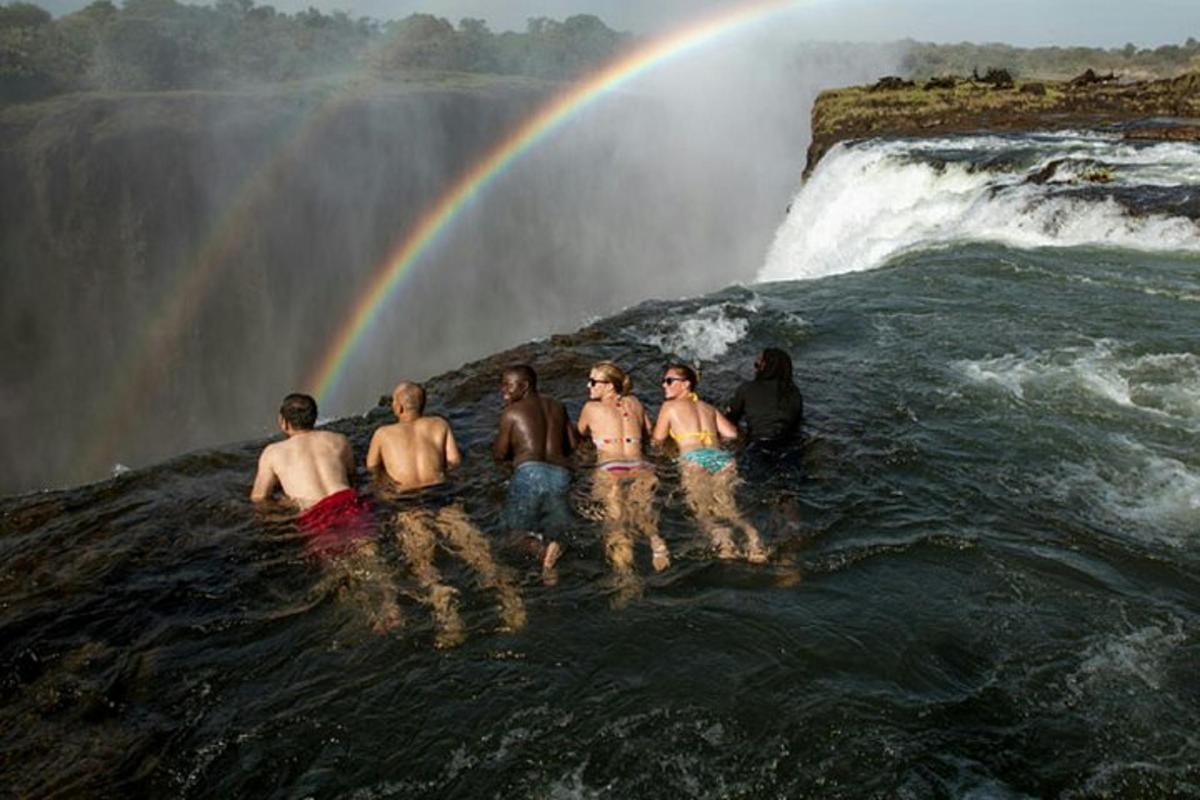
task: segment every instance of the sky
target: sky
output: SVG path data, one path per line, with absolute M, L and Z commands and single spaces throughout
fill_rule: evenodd
M 1130 42 L 1142 47 L 1181 43 L 1190 36 L 1200 38 L 1200 0 L 935 0 L 811 0 L 797 16 L 797 22 L 810 30 L 814 39 L 854 41 L 887 41 L 905 38 L 941 42 L 1003 42 L 1019 46 L 1070 45 L 1118 47 Z M 741 5 L 735 0 L 259 0 L 255 5 L 270 5 L 289 13 L 313 6 L 325 11 L 344 10 L 354 17 L 365 16 L 383 20 L 396 19 L 418 12 L 435 14 L 456 23 L 465 16 L 486 19 L 493 31 L 524 30 L 526 18 L 540 16 L 560 19 L 573 14 L 588 13 L 598 16 L 613 28 L 642 34 L 662 30 L 723 7 Z M 89 0 L 33 0 L 56 15 L 83 8 Z

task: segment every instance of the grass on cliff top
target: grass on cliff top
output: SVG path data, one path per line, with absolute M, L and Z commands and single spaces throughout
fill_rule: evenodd
M 862 86 L 825 91 L 819 96 L 814 108 L 813 136 L 832 135 L 852 129 L 866 132 L 894 127 L 933 127 L 955 121 L 1004 117 L 1025 118 L 1064 113 L 1112 113 L 1117 116 L 1158 115 L 1182 117 L 1200 115 L 1200 72 L 1172 79 L 1138 84 L 1095 84 L 1084 87 L 1072 87 L 1065 81 L 1016 81 L 1012 89 L 997 89 L 987 85 L 961 81 L 952 89 L 925 89 L 918 86 L 878 91 Z
M 819 98 L 814 116 L 814 134 L 827 133 L 843 128 L 849 123 L 864 125 L 876 119 L 882 122 L 899 117 L 935 118 L 950 114 L 956 116 L 993 114 L 1004 111 L 1027 114 L 1049 111 L 1060 105 L 1065 95 L 1063 83 L 1017 82 L 1013 89 L 999 90 L 990 87 L 962 82 L 952 89 L 923 89 L 919 87 L 874 91 L 867 87 L 852 87 L 823 92 Z M 1030 83 L 1038 83 L 1044 87 L 1045 94 L 1022 92 L 1021 88 Z

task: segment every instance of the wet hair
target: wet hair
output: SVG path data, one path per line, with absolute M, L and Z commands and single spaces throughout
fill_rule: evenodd
M 675 371 L 681 373 L 684 378 L 689 381 L 692 392 L 697 390 L 699 379 L 698 375 L 694 368 L 688 365 L 680 363 L 672 363 L 667 366 L 666 371 Z
M 314 398 L 307 394 L 293 393 L 285 397 L 278 412 L 288 425 L 297 430 L 309 430 L 315 426 L 318 413 L 317 404 Z
M 622 396 L 627 396 L 632 392 L 633 380 L 627 373 L 614 363 L 610 361 L 599 361 L 592 366 L 590 372 L 596 372 L 602 375 L 605 381 L 609 381 L 615 390 Z
M 423 414 L 426 400 L 426 396 L 424 388 L 420 384 L 406 381 L 399 383 L 393 393 L 393 400 L 397 395 L 401 398 L 402 404 L 406 409 L 413 408 L 418 415 Z
M 757 374 L 759 379 L 767 381 L 776 381 L 791 384 L 793 380 L 793 367 L 791 357 L 782 349 L 768 347 L 761 352 L 762 367 Z
M 513 375 L 523 382 L 527 383 L 529 388 L 536 391 L 537 387 L 537 378 L 536 373 L 531 366 L 524 364 L 519 364 L 508 367 L 505 371 L 505 375 Z
M 781 402 L 799 391 L 793 381 L 793 365 L 790 356 L 781 349 L 769 347 L 764 349 L 761 354 L 762 367 L 756 371 L 756 381 L 775 383 L 777 397 Z

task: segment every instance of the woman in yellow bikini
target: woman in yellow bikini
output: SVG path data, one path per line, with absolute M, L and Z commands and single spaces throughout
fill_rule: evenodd
M 660 447 L 669 437 L 675 441 L 679 450 L 680 478 L 688 505 L 720 558 L 743 558 L 756 563 L 766 562 L 767 554 L 757 530 L 739 514 L 734 497 L 734 489 L 737 478 L 736 465 L 731 455 L 718 447 L 721 439 L 736 439 L 738 432 L 736 426 L 712 406 L 700 400 L 695 392 L 699 377 L 690 366 L 672 363 L 667 369 L 662 382 L 665 399 L 653 430 L 653 442 Z M 741 530 L 745 537 L 745 548 L 740 552 L 733 540 L 731 526 Z
M 653 465 L 644 459 L 643 446 L 649 435 L 649 422 L 643 405 L 632 393 L 632 379 L 615 363 L 603 361 L 592 366 L 588 377 L 589 399 L 580 412 L 577 425 L 582 439 L 590 439 L 596 448 L 597 460 L 592 495 L 603 504 L 605 512 L 605 551 L 611 566 L 621 579 L 633 580 L 633 553 L 636 536 L 646 536 L 651 546 L 653 567 L 658 572 L 670 564 L 668 547 L 658 532 L 658 521 L 653 509 L 653 499 L 657 481 Z

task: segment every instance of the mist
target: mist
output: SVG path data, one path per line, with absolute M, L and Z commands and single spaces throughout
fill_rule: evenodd
M 1 303 L 6 340 L 14 343 L 3 363 L 1 491 L 12 492 L 90 481 L 199 448 L 273 434 L 279 399 L 303 387 L 372 277 L 419 217 L 465 169 L 563 87 L 519 79 L 376 82 L 341 75 L 324 83 L 222 91 L 101 94 L 49 102 L 39 119 L 6 113 L 4 140 L 18 143 L 0 155 L 6 230 L 3 257 L 11 281 Z M 808 142 L 811 101 L 822 88 L 867 81 L 894 70 L 902 53 L 895 47 L 807 44 L 805 27 L 771 25 L 733 36 L 669 62 L 586 107 L 503 173 L 465 208 L 405 278 L 349 361 L 320 414 L 326 419 L 365 412 L 401 378 L 421 380 L 520 342 L 566 331 L 645 299 L 691 296 L 754 277 L 798 184 Z

